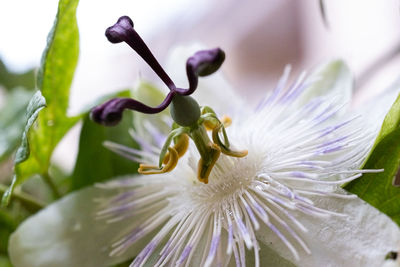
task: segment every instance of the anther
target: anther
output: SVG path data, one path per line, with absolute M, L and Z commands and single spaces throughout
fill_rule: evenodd
M 206 161 L 202 158 L 201 157 L 198 163 L 198 171 L 197 176 L 199 180 L 200 181 L 206 184 L 208 183 L 208 178 L 212 170 L 220 155 L 221 151 L 220 147 L 219 146 L 215 144 L 210 142 L 208 145 L 208 151 L 210 160 Z
M 181 158 L 186 152 L 189 146 L 189 137 L 187 134 L 183 134 L 179 136 L 178 136 L 174 146 L 173 147 L 177 153 L 178 154 L 178 158 Z M 167 164 L 169 162 L 170 158 L 170 154 L 168 153 L 167 152 L 163 161 L 163 164 Z
M 219 137 L 219 133 L 222 126 L 223 125 L 219 125 L 219 126 L 214 128 L 212 132 L 212 138 L 214 143 L 219 146 L 222 153 L 229 156 L 236 157 L 245 157 L 248 153 L 248 151 L 247 150 L 239 151 L 235 151 L 231 150 L 228 146 L 221 141 Z
M 141 174 L 159 174 L 169 172 L 173 170 L 176 166 L 178 162 L 179 157 L 178 153 L 174 148 L 170 147 L 168 147 L 168 161 L 165 165 L 160 168 L 158 168 L 158 166 L 149 165 L 145 164 L 140 164 L 138 171 Z
M 207 184 L 209 176 L 221 153 L 235 157 L 243 157 L 247 155 L 247 151 L 231 151 L 229 142 L 225 128 L 231 124 L 231 118 L 225 117 L 220 121 L 214 111 L 209 107 L 200 108 L 199 104 L 190 96 L 196 89 L 198 85 L 198 78 L 210 75 L 218 70 L 225 60 L 225 54 L 220 48 L 198 51 L 186 61 L 186 72 L 189 83 L 189 89 L 177 88 L 142 39 L 134 29 L 132 20 L 126 16 L 118 18 L 117 23 L 107 29 L 106 34 L 107 39 L 113 43 L 125 42 L 139 54 L 160 78 L 170 90 L 163 102 L 158 107 L 150 107 L 136 100 L 128 98 L 118 98 L 112 99 L 93 109 L 91 113 L 92 119 L 96 122 L 109 126 L 115 125 L 121 120 L 123 111 L 129 109 L 149 114 L 159 113 L 170 105 L 170 113 L 174 123 L 172 130 L 168 136 L 160 153 L 158 166 L 144 164 L 140 164 L 138 172 L 142 174 L 157 174 L 173 171 L 180 157 L 184 156 L 189 144 L 189 137 L 193 140 L 200 154 L 200 159 L 198 163 L 198 177 L 199 181 Z M 212 131 L 212 142 L 207 133 L 206 128 Z M 223 134 L 223 142 L 220 138 L 220 133 Z M 174 146 L 170 147 L 171 141 L 174 141 Z

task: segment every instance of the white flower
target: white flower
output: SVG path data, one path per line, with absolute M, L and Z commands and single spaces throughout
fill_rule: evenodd
M 180 161 L 174 171 L 166 174 L 120 179 L 72 194 L 24 222 L 12 236 L 10 242 L 10 255 L 14 266 L 104 266 L 136 256 L 131 266 L 225 266 L 229 265 L 284 266 L 382 266 L 387 252 L 399 250 L 400 244 L 400 232 L 397 226 L 386 216 L 356 197 L 345 192 L 339 186 L 366 173 L 380 170 L 359 170 L 370 149 L 380 123 L 369 124 L 357 114 L 343 112 L 346 98 L 351 89 L 351 78 L 346 67 L 340 62 L 334 62 L 305 81 L 303 76 L 285 90 L 289 72 L 287 68 L 276 89 L 252 112 L 245 106 L 236 106 L 243 116 L 233 117 L 233 125 L 227 130 L 230 141 L 236 148 L 249 150 L 246 158 L 234 158 L 221 155 L 210 175 L 208 185 L 197 181 L 198 152 L 192 148 Z M 152 160 L 158 149 L 154 146 L 143 152 L 130 150 L 134 156 Z M 128 148 L 119 148 L 120 153 L 129 153 Z M 317 92 L 326 96 L 311 96 Z M 100 201 L 100 205 L 93 203 L 93 199 Z

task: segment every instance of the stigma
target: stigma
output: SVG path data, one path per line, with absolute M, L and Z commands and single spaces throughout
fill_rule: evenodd
M 92 109 L 91 118 L 96 122 L 108 126 L 113 126 L 120 123 L 124 109 L 129 109 L 143 113 L 152 114 L 158 113 L 169 107 L 171 116 L 174 122 L 166 141 L 161 150 L 158 165 L 140 164 L 138 172 L 142 174 L 159 174 L 172 171 L 177 165 L 180 158 L 184 155 L 188 148 L 190 139 L 192 139 L 200 155 L 197 176 L 199 181 L 207 184 L 209 176 L 221 153 L 233 157 L 243 157 L 247 155 L 247 151 L 234 151 L 230 149 L 230 145 L 225 128 L 229 126 L 231 122 L 230 117 L 224 117 L 220 120 L 211 107 L 200 107 L 196 100 L 190 96 L 198 87 L 198 78 L 210 75 L 217 71 L 225 60 L 225 54 L 220 48 L 198 51 L 186 61 L 186 72 L 189 85 L 189 89 L 178 88 L 162 67 L 140 36 L 134 29 L 132 20 L 126 16 L 118 18 L 118 22 L 106 30 L 106 37 L 112 43 L 118 43 L 125 42 L 147 63 L 169 89 L 168 93 L 162 103 L 155 107 L 150 107 L 132 98 L 114 98 Z M 211 131 L 210 136 L 206 131 Z

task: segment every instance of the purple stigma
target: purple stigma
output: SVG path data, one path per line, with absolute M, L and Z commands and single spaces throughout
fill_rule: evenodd
M 224 51 L 219 48 L 214 48 L 214 49 L 198 51 L 192 56 L 187 60 L 186 66 L 186 70 L 189 83 L 189 89 L 178 89 L 180 88 L 175 89 L 179 94 L 184 95 L 189 95 L 193 93 L 196 89 L 198 84 L 198 76 L 202 77 L 207 76 L 217 71 L 225 60 L 225 55 Z
M 125 109 L 129 109 L 149 114 L 159 113 L 169 106 L 175 94 L 187 96 L 193 93 L 196 89 L 198 85 L 198 77 L 208 76 L 218 70 L 224 61 L 225 57 L 225 53 L 219 48 L 200 51 L 197 52 L 187 60 L 186 69 L 189 85 L 188 89 L 177 88 L 175 84 L 161 66 L 145 43 L 133 27 L 134 25 L 131 19 L 127 16 L 123 16 L 118 19 L 117 23 L 107 29 L 105 34 L 108 40 L 112 43 L 116 43 L 125 42 L 148 64 L 170 90 L 163 102 L 158 107 L 150 107 L 136 100 L 128 98 L 118 98 L 112 99 L 92 109 L 91 114 L 91 118 L 96 122 L 108 126 L 113 126 L 119 123 L 122 118 L 122 114 Z
M 167 86 L 171 90 L 177 87 L 163 69 L 145 43 L 139 35 L 133 28 L 134 25 L 131 19 L 127 16 L 123 16 L 118 19 L 117 23 L 107 29 L 105 34 L 108 40 L 112 43 L 116 43 L 125 42 L 140 55 L 153 70 L 161 79 Z
M 136 100 L 129 98 L 115 98 L 108 101 L 98 106 L 93 108 L 91 112 L 91 116 L 92 120 L 100 124 L 107 126 L 114 126 L 118 124 L 121 120 L 124 109 L 129 109 L 137 111 L 148 114 L 153 114 L 158 113 L 164 110 L 171 102 L 176 91 L 171 91 L 160 105 L 154 108 L 146 105 Z

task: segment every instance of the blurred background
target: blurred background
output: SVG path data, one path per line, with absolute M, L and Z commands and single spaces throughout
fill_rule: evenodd
M 220 47 L 225 50 L 227 57 L 222 69 L 226 77 L 238 93 L 250 102 L 255 102 L 265 90 L 271 89 L 279 78 L 285 65 L 292 64 L 295 75 L 303 70 L 309 70 L 330 59 L 341 58 L 346 61 L 355 75 L 356 87 L 354 106 L 380 92 L 400 76 L 400 5 L 398 0 L 328 0 L 324 0 L 325 21 L 322 17 L 320 0 L 260 0 L 246 1 L 228 0 L 212 1 L 168 0 L 158 1 L 152 0 L 140 1 L 136 0 L 92 1 L 81 0 L 78 9 L 78 20 L 80 31 L 81 51 L 70 100 L 70 114 L 76 114 L 103 94 L 134 86 L 139 76 L 159 82 L 149 69 L 127 45 L 111 45 L 104 36 L 105 29 L 116 22 L 119 16 L 128 15 L 134 20 L 135 27 L 160 61 L 164 63 L 170 49 L 179 45 L 201 43 L 207 47 Z M 33 70 L 37 67 L 56 13 L 57 1 L 51 0 L 32 1 L 24 0 L 3 0 L 0 4 L 0 58 L 4 65 L 0 71 L 0 75 L 15 73 L 26 73 L 29 84 Z M 58 154 L 66 166 L 72 166 L 79 130 L 74 129 L 60 147 Z M 0 108 L 5 105 L 5 88 L 0 88 Z M 175 66 L 184 72 L 184 66 Z

